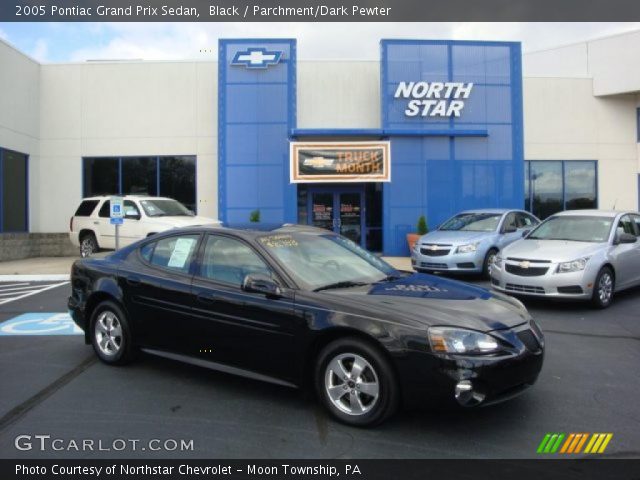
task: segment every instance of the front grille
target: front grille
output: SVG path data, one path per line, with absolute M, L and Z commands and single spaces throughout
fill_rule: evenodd
M 507 257 L 507 260 L 509 260 L 517 262 L 528 261 L 534 263 L 543 263 L 548 264 L 552 262 L 549 260 L 528 259 L 513 257 Z
M 437 263 L 421 262 L 421 266 L 425 268 L 437 269 L 446 270 L 448 269 L 448 265 L 444 263 Z
M 511 291 L 515 292 L 528 293 L 541 294 L 545 294 L 545 290 L 541 287 L 536 286 L 522 285 L 507 283 L 505 289 Z
M 437 245 L 438 249 L 434 250 L 430 248 L 432 245 L 425 245 L 427 246 L 422 246 L 420 250 L 421 254 L 434 257 L 445 256 L 449 254 L 451 248 L 446 248 L 449 246 L 444 246 L 445 248 L 442 248 L 443 246 Z
M 462 263 L 457 263 L 457 267 L 463 269 L 471 269 L 475 268 L 475 264 L 471 262 L 466 262 Z
M 506 271 L 515 275 L 522 276 L 532 277 L 533 276 L 542 276 L 548 271 L 548 267 L 535 267 L 523 268 L 518 265 L 508 264 L 508 262 L 505 266 Z
M 581 286 L 577 285 L 572 285 L 574 286 L 569 286 L 557 287 L 558 293 L 567 294 L 582 294 L 583 290 Z
M 535 352 L 540 350 L 540 345 L 534 333 L 530 330 L 524 330 L 517 333 L 517 336 L 529 351 Z

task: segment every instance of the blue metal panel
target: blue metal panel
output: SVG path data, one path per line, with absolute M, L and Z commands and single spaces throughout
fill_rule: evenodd
M 383 250 L 386 255 L 408 255 L 405 234 L 414 231 L 419 216 L 425 213 L 431 228 L 462 209 L 488 207 L 523 208 L 524 186 L 521 54 L 519 42 L 495 42 L 411 40 L 381 40 L 381 92 L 382 132 L 392 140 L 392 182 L 383 186 Z M 400 81 L 474 82 L 474 86 L 460 117 L 409 117 L 404 114 L 406 102 L 393 98 Z
M 296 207 L 296 186 L 289 183 L 289 151 L 288 134 L 296 125 L 296 42 L 292 39 L 221 39 L 219 43 L 218 122 L 219 136 L 219 157 L 218 186 L 219 216 L 221 220 L 234 223 L 247 223 L 251 210 L 260 209 L 262 222 L 295 222 L 297 214 Z M 250 50 L 282 53 L 279 61 L 260 68 L 248 68 L 243 64 L 230 64 L 238 54 Z

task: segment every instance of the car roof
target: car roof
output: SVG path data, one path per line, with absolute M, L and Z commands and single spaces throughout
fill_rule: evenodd
M 149 195 L 143 195 L 132 194 L 128 195 L 102 195 L 87 197 L 82 199 L 82 201 L 93 200 L 98 200 L 109 199 L 113 196 L 120 196 L 125 199 L 149 200 L 173 200 L 173 199 L 166 197 L 153 196 Z
M 490 208 L 484 208 L 480 209 L 475 209 L 465 210 L 461 212 L 458 214 L 478 213 L 499 214 L 503 214 L 512 211 L 520 211 L 522 210 L 514 209 L 510 209 Z
M 587 209 L 582 210 L 568 210 L 556 213 L 554 216 L 589 216 L 606 217 L 610 218 L 615 217 L 622 214 L 638 214 L 638 212 L 630 211 L 607 210 Z
M 274 234 L 282 234 L 301 233 L 313 235 L 336 235 L 332 231 L 308 225 L 293 224 L 287 223 L 244 223 L 240 224 L 220 223 L 196 225 L 175 228 L 161 233 L 163 234 L 174 234 L 177 232 L 192 232 L 196 231 L 217 232 L 225 232 L 238 234 L 244 237 L 251 238 L 255 238 L 269 233 Z

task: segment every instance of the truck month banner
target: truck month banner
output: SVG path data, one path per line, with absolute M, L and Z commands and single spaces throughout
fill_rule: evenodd
M 315 142 L 311 143 L 303 142 L 291 142 L 290 150 L 291 170 L 291 183 L 325 183 L 348 182 L 390 182 L 390 142 Z

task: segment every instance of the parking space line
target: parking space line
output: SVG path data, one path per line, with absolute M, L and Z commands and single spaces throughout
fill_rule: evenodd
M 46 291 L 69 283 L 69 281 L 65 281 L 59 283 L 48 285 L 44 287 L 37 290 L 27 292 L 18 296 L 0 300 L 0 305 L 4 305 L 8 303 L 22 299 L 36 294 L 41 293 Z
M 22 286 L 26 286 L 31 284 L 28 282 L 23 282 L 21 283 L 4 284 L 0 284 L 0 290 L 4 289 L 7 287 Z
M 4 289 L 0 288 L 0 294 L 13 294 L 20 293 L 20 291 L 22 291 L 32 289 L 38 289 L 42 287 L 42 285 L 28 285 L 30 286 L 18 287 L 11 287 L 13 288 Z

